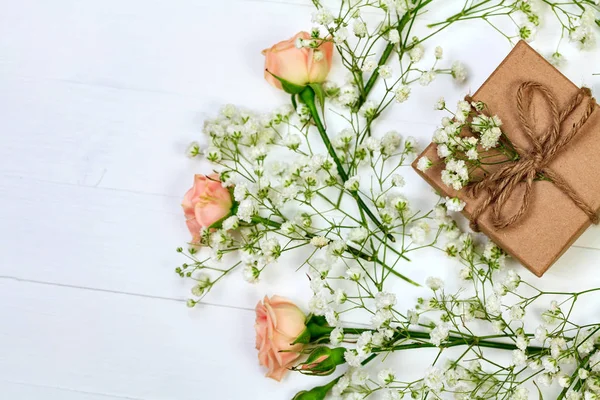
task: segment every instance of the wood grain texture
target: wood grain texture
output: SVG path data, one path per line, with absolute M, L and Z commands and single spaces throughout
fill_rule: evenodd
M 190 399 L 290 399 L 295 391 L 316 384 L 319 379 L 293 376 L 282 385 L 262 378 L 263 371 L 257 366 L 252 333 L 254 304 L 265 294 L 284 294 L 304 306 L 310 292 L 302 272 L 294 273 L 301 257 L 288 256 L 267 271 L 259 285 L 247 285 L 237 273 L 207 298 L 208 305 L 190 311 L 183 305 L 190 286 L 171 272 L 182 261 L 173 250 L 187 240 L 179 203 L 195 172 L 207 172 L 207 165 L 182 157 L 188 141 L 200 139 L 203 120 L 216 114 L 224 102 L 266 111 L 289 98 L 266 84 L 262 77 L 263 61 L 260 50 L 311 25 L 312 6 L 308 0 L 230 0 L 216 1 L 110 0 L 99 2 L 22 0 L 18 2 L 0 1 L 0 304 L 0 398 L 13 400 Z M 470 67 L 470 81 L 461 87 L 440 76 L 429 88 L 415 87 L 410 102 L 391 108 L 376 131 L 394 129 L 428 143 L 440 116 L 431 106 L 442 93 L 450 104 L 481 84 L 511 47 L 487 26 L 475 23 L 454 28 L 430 45 L 443 45 L 447 59 L 461 59 Z M 591 227 L 539 284 L 547 289 L 577 290 L 600 284 L 600 278 L 592 273 L 600 253 L 600 229 Z M 430 275 L 440 276 L 456 287 L 457 265 L 438 252 L 428 250 L 414 262 L 401 265 L 402 271 L 420 282 Z M 566 75 L 578 84 L 600 88 L 591 75 L 600 61 L 600 53 L 566 53 L 574 61 L 565 68 Z M 426 208 L 435 201 L 435 195 L 410 169 L 406 169 L 407 197 Z M 396 282 L 391 287 L 408 307 L 427 291 Z M 394 361 L 399 371 L 421 373 L 419 360 L 410 353 L 406 359 Z M 548 52 L 555 44 L 552 34 L 538 38 L 537 48 Z M 425 18 L 434 21 L 446 11 L 438 7 Z M 332 77 L 341 82 L 345 75 L 336 64 Z

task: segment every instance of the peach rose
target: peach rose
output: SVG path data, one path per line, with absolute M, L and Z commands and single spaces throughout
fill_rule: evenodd
M 196 174 L 193 187 L 185 194 L 182 205 L 186 219 L 186 223 L 191 234 L 194 242 L 198 242 L 201 229 L 209 226 L 223 218 L 229 214 L 233 204 L 233 201 L 229 190 L 221 185 L 218 174 L 212 174 L 208 176 Z
M 300 32 L 288 40 L 277 43 L 269 49 L 263 50 L 262 54 L 265 55 L 265 79 L 273 86 L 280 89 L 282 88 L 281 82 L 271 75 L 271 73 L 291 83 L 302 86 L 312 83 L 322 83 L 326 79 L 331 67 L 333 51 L 333 42 L 324 42 L 316 49 L 305 47 L 298 49 L 295 42 L 300 38 L 306 40 L 311 39 L 310 33 L 304 32 Z
M 287 371 L 300 356 L 302 344 L 291 345 L 295 340 L 306 328 L 305 323 L 306 316 L 297 306 L 287 299 L 279 296 L 274 296 L 269 299 L 266 295 L 263 302 L 259 302 L 256 307 L 256 347 L 259 351 L 258 356 L 260 364 L 268 368 L 267 377 L 280 381 Z

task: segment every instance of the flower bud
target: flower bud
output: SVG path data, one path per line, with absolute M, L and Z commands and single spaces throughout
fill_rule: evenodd
M 320 346 L 313 350 L 306 361 L 295 368 L 295 369 L 303 374 L 310 375 L 324 376 L 333 373 L 338 365 L 345 363 L 344 354 L 346 349 L 342 347 L 334 348 L 332 349 L 326 346 Z

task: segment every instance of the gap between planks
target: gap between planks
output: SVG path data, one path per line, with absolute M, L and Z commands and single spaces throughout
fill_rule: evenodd
M 113 294 L 158 300 L 170 301 L 185 304 L 187 299 L 153 295 L 147 294 L 130 292 L 108 289 L 69 284 L 65 284 L 57 282 L 44 281 L 28 279 L 11 276 L 0 275 L 0 279 L 25 283 L 58 287 L 96 292 Z M 233 309 L 254 312 L 254 308 L 226 305 L 219 304 L 201 301 L 199 304 L 203 306 L 217 307 L 220 308 Z

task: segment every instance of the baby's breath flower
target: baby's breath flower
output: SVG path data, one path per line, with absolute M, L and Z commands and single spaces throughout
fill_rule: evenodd
M 411 92 L 411 90 L 409 86 L 404 85 L 395 90 L 395 98 L 398 103 L 402 103 L 406 101 L 409 97 Z
M 423 58 L 424 54 L 424 47 L 421 45 L 416 45 L 416 46 L 412 48 L 409 52 L 409 56 L 411 61 L 415 63 L 420 61 Z
M 443 282 L 440 278 L 434 277 L 429 277 L 428 279 L 427 277 L 426 283 L 429 288 L 434 291 L 438 290 L 441 288 L 443 288 Z
M 417 165 L 417 169 L 418 169 L 423 172 L 424 172 L 433 166 L 433 164 L 427 156 L 423 156 L 418 160 Z
M 350 178 L 344 183 L 344 187 L 349 191 L 354 192 L 358 191 L 358 190 L 360 186 L 360 179 L 358 176 L 354 176 Z
M 354 21 L 352 28 L 353 28 L 353 32 L 355 36 L 360 38 L 365 37 L 368 32 L 367 31 L 367 27 L 366 23 L 358 19 Z
M 398 174 L 394 174 L 391 178 L 392 185 L 396 187 L 404 187 L 405 185 L 405 181 L 404 177 Z
M 444 98 L 445 97 L 440 97 L 434 105 L 434 109 L 437 110 L 442 110 L 444 109 L 446 104 Z
M 384 369 L 379 372 L 377 376 L 379 381 L 382 385 L 386 386 L 394 382 L 395 378 L 395 374 L 393 370 L 389 369 Z
M 437 46 L 435 49 L 435 58 L 439 60 L 440 59 L 443 57 L 443 48 L 441 46 Z
M 311 239 L 310 243 L 314 246 L 318 248 L 321 248 L 327 246 L 329 243 L 329 239 L 323 236 L 316 236 Z
M 239 226 L 239 219 L 238 217 L 234 215 L 229 217 L 223 221 L 222 226 L 224 230 L 234 230 L 238 228 Z
M 436 77 L 436 73 L 433 71 L 427 71 L 422 73 L 419 79 L 419 84 L 423 86 L 428 86 Z
M 379 75 L 384 79 L 388 79 L 392 77 L 393 72 L 391 67 L 386 65 L 382 65 L 384 66 L 380 66 L 378 70 L 379 71 Z
M 340 327 L 334 328 L 330 334 L 330 340 L 331 344 L 335 346 L 340 344 L 344 339 L 344 335 L 343 328 Z
M 390 43 L 396 44 L 400 42 L 400 36 L 399 32 L 395 29 L 393 29 L 388 32 L 388 36 L 387 38 Z
M 219 149 L 215 147 L 210 147 L 206 149 L 204 154 L 205 154 L 206 159 L 212 162 L 218 162 L 223 158 Z
M 324 8 L 320 8 L 319 10 L 313 13 L 312 18 L 312 22 L 321 25 L 325 26 L 328 25 L 333 22 L 334 19 L 332 14 L 328 9 Z
M 377 61 L 373 59 L 366 59 L 363 63 L 361 67 L 361 70 L 364 72 L 370 72 L 374 71 L 377 66 Z
M 348 240 L 361 244 L 360 243 L 364 242 L 368 236 L 369 232 L 366 228 L 362 227 L 356 227 L 358 228 L 354 228 L 349 231 Z
M 193 158 L 199 155 L 200 153 L 200 146 L 198 142 L 194 141 L 189 144 L 186 150 L 186 154 L 189 158 Z
M 466 204 L 466 203 L 458 198 L 452 198 L 446 197 L 446 199 L 445 204 L 448 210 L 448 211 L 461 212 L 464 208 Z
M 467 71 L 465 67 L 461 62 L 457 61 L 455 61 L 452 65 L 451 70 L 451 74 L 454 79 L 458 82 L 463 82 L 466 80 L 467 76 Z

